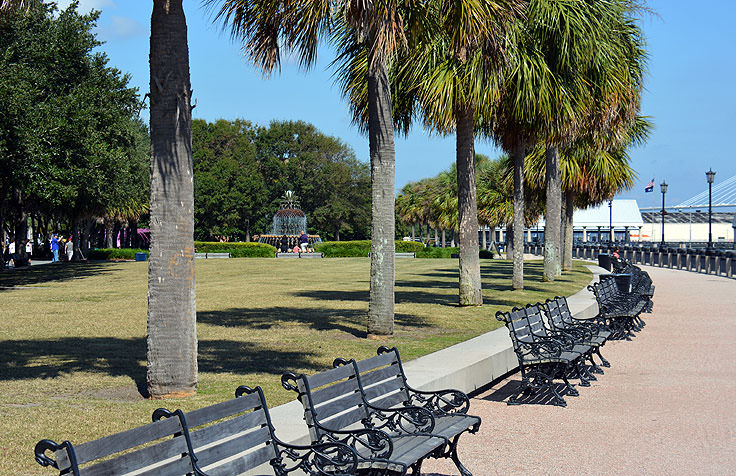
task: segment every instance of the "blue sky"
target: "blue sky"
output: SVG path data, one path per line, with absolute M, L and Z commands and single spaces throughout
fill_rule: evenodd
M 736 2 L 721 0 L 699 3 L 683 0 L 649 0 L 648 4 L 658 14 L 644 19 L 642 23 L 647 40 L 650 60 L 642 113 L 653 118 L 656 128 L 647 145 L 631 151 L 632 163 L 639 176 L 635 188 L 620 197 L 638 199 L 640 208 L 662 203 L 658 185 L 664 179 L 668 182 L 667 205 L 673 206 L 706 189 L 705 171 L 711 168 L 717 172 L 716 184 L 736 174 L 736 163 L 732 141 L 736 136 L 736 89 L 733 85 L 736 74 L 736 28 L 732 25 L 736 14 Z M 189 37 L 191 80 L 197 105 L 193 117 L 209 120 L 243 118 L 264 126 L 273 120 L 304 120 L 312 123 L 326 134 L 338 137 L 353 148 L 361 160 L 368 161 L 368 140 L 351 125 L 347 107 L 332 79 L 328 65 L 332 58 L 330 49 L 323 49 L 316 67 L 306 72 L 287 59 L 279 73 L 265 79 L 243 58 L 239 48 L 202 7 L 200 0 L 184 0 Z M 97 27 L 98 38 L 106 42 L 101 48 L 110 58 L 110 64 L 131 75 L 131 83 L 144 93 L 149 89 L 148 55 L 152 2 L 148 0 L 81 0 L 79 10 L 97 9 L 103 11 Z M 419 127 L 406 138 L 396 137 L 396 184 L 398 188 L 411 181 L 436 174 L 454 162 L 454 138 L 431 137 Z M 500 152 L 490 141 L 478 140 L 476 151 L 494 157 Z M 644 186 L 653 177 L 657 185 L 654 193 L 644 194 Z M 70 0 L 61 0 L 58 5 L 68 5 Z

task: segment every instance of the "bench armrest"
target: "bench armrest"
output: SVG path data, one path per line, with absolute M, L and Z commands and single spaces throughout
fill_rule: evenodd
M 364 457 L 360 456 L 362 460 L 371 460 L 386 459 L 390 457 L 393 451 L 393 442 L 387 433 L 379 429 L 366 428 L 351 430 L 334 430 L 323 426 L 315 422 L 315 424 L 323 433 L 320 443 L 332 443 L 336 442 L 345 444 L 354 450 L 359 454 L 366 454 L 360 450 L 368 450 L 369 456 Z
M 421 407 L 427 409 L 434 414 L 439 415 L 445 415 L 455 413 L 466 414 L 470 405 L 469 397 L 463 391 L 452 389 L 447 389 L 435 391 L 423 391 L 412 388 L 407 383 L 407 388 L 410 398 L 409 405 Z
M 356 473 L 359 457 L 356 451 L 346 444 L 339 442 L 327 442 L 310 445 L 294 445 L 283 442 L 274 436 L 278 454 L 278 458 L 271 461 L 276 474 L 284 475 L 296 470 L 300 470 L 310 475 L 352 475 Z
M 394 408 L 382 408 L 364 402 L 369 414 L 368 421 L 363 422 L 374 429 L 387 430 L 408 434 L 430 434 L 435 426 L 435 421 L 431 412 L 427 409 L 416 406 L 409 406 Z
M 536 358 L 545 357 L 559 357 L 563 351 L 562 344 L 558 341 L 550 339 L 538 339 L 533 342 L 525 342 L 519 341 L 518 344 L 517 355 L 522 359 L 531 356 Z

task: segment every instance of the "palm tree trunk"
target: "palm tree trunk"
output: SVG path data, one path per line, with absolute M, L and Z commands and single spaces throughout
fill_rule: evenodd
M 411 240 L 414 241 L 415 237 L 415 225 L 416 224 L 412 223 L 411 228 Z
M 552 146 L 548 146 L 546 150 L 546 201 L 545 224 L 544 266 L 543 281 L 554 281 L 558 273 L 558 259 L 560 252 L 561 200 L 561 177 L 559 159 L 559 153 L 557 147 Z
M 456 151 L 458 194 L 459 262 L 459 302 L 460 306 L 477 305 L 482 305 L 482 296 L 479 255 L 477 206 L 475 172 L 474 131 L 474 107 L 456 109 L 457 136 L 456 141 Z
M 131 228 L 131 248 L 140 248 L 140 237 L 138 233 L 138 223 L 137 219 L 130 220 Z
M 81 260 L 80 237 L 80 219 L 75 215 L 72 219 L 72 246 L 73 252 L 72 257 L 70 261 L 77 261 L 77 262 Z
M 513 205 L 514 210 L 513 221 L 513 266 L 512 285 L 513 289 L 523 289 L 523 236 L 525 207 L 524 198 L 524 164 L 526 153 L 526 147 L 524 143 L 521 143 L 512 151 L 514 163 Z
M 575 192 L 571 190 L 567 190 L 565 193 L 565 215 L 563 219 L 564 221 L 564 235 L 563 262 L 562 264 L 563 270 L 567 271 L 572 270 L 572 257 L 574 229 L 573 217 L 574 209 Z
M 121 229 L 122 227 L 120 222 L 119 222 L 116 218 L 113 224 L 112 239 L 112 248 L 118 248 L 119 246 L 119 241 L 118 239 L 120 235 Z
M 6 238 L 5 229 L 4 222 L 5 224 L 5 191 L 0 189 L 0 273 L 5 269 L 5 242 Z
M 443 228 L 441 231 L 441 247 L 444 248 L 446 247 L 446 230 Z
M 565 236 L 566 224 L 566 206 L 565 193 L 563 190 L 560 195 L 560 218 L 561 216 L 560 225 L 560 237 L 559 241 L 557 257 L 556 262 L 556 267 L 557 277 L 561 276 L 563 271 L 562 264 L 565 246 L 565 242 L 566 234 Z M 560 180 L 560 185 L 562 188 L 562 184 Z
M 506 242 L 506 259 L 513 259 L 514 240 L 513 239 L 514 234 L 513 229 L 513 222 L 506 225 L 506 234 L 505 238 Z
M 436 248 L 438 245 L 438 232 L 437 228 L 433 228 L 434 232 L 434 244 Z
M 393 335 L 394 317 L 395 245 L 395 151 L 393 129 L 391 93 L 387 67 L 384 60 L 371 57 L 368 76 L 368 125 L 372 187 L 371 263 L 370 280 L 370 293 L 367 332 L 369 337 L 387 337 Z
M 83 223 L 81 241 L 81 248 L 83 257 L 88 256 L 90 245 L 89 246 L 90 236 L 92 230 L 94 222 L 91 218 L 86 218 Z
M 197 346 L 195 292 L 193 196 L 193 169 L 191 143 L 191 95 L 186 21 L 181 0 L 155 0 L 151 21 L 150 62 L 151 191 L 150 196 L 150 217 L 151 241 L 148 282 L 147 389 L 151 398 L 161 398 L 192 395 L 196 392 L 197 378 Z

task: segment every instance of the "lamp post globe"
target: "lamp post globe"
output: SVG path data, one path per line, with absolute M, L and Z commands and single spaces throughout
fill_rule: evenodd
M 709 219 L 708 223 L 709 227 L 708 242 L 708 249 L 712 249 L 712 186 L 716 172 L 712 171 L 712 169 L 708 169 L 710 170 L 706 172 L 707 181 L 709 186 Z

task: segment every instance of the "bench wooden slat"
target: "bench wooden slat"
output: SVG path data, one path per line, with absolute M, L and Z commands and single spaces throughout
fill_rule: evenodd
M 314 412 L 319 421 L 321 422 L 345 410 L 356 407 L 363 403 L 362 395 L 358 392 L 352 394 L 346 395 L 338 399 L 314 408 Z
M 320 418 L 318 422 L 327 428 L 335 430 L 340 430 L 350 425 L 359 421 L 367 416 L 366 411 L 364 407 L 357 407 L 343 414 L 326 421 Z
M 233 435 L 265 425 L 267 421 L 265 416 L 265 412 L 259 410 L 244 415 L 240 415 L 231 419 L 214 424 L 192 432 L 191 435 L 192 444 L 196 447 L 201 447 L 220 440 L 227 435 Z M 244 448 L 240 451 L 244 451 L 248 448 Z
M 193 470 L 189 457 L 189 455 L 178 459 L 174 462 L 163 466 L 155 467 L 140 473 L 136 473 L 136 476 L 182 476 L 191 474 Z M 110 473 L 104 473 L 105 476 L 109 476 Z
M 378 398 L 374 399 L 368 399 L 371 405 L 381 408 L 392 408 L 400 405 L 407 400 L 407 396 L 405 392 L 398 392 L 388 395 L 383 395 Z
M 210 467 L 202 468 L 209 476 L 228 476 L 239 475 L 268 461 L 274 457 L 275 451 L 272 445 L 268 445 L 244 456 L 220 465 Z
M 404 383 L 402 379 L 398 378 L 393 378 L 393 379 L 384 381 L 382 382 L 367 388 L 365 388 L 365 393 L 366 397 L 369 401 L 381 395 L 386 394 L 393 392 L 397 390 L 404 389 Z
M 239 413 L 250 410 L 261 405 L 260 399 L 257 393 L 254 393 L 233 399 L 186 413 L 187 424 L 192 428 Z
M 120 452 L 124 451 L 148 442 L 152 442 L 156 440 L 173 434 L 181 428 L 178 418 L 173 417 L 132 429 L 75 446 L 75 453 L 79 465 Z M 61 450 L 56 452 L 57 462 L 65 468 L 70 465 L 66 451 Z
M 372 370 L 382 366 L 392 364 L 397 362 L 396 352 L 392 351 L 387 353 L 378 355 L 367 359 L 362 360 L 357 362 L 358 370 L 361 374 Z
M 400 379 L 400 372 L 398 366 L 390 366 L 365 373 L 361 373 L 360 378 L 364 388 L 374 384 L 391 378 Z
M 325 387 L 319 390 L 312 392 L 312 403 L 316 406 L 329 400 L 335 399 L 339 396 L 359 391 L 357 379 L 350 379 L 345 381 L 337 383 L 328 387 Z
M 355 375 L 353 366 L 350 364 L 331 369 L 308 377 L 306 378 L 312 390 L 315 390 L 325 385 L 333 383 L 351 376 Z
M 406 436 L 398 438 L 394 437 L 394 450 L 391 456 L 391 460 L 404 463 L 409 465 L 425 456 L 435 448 L 443 444 L 443 440 L 439 438 L 434 438 L 422 436 Z
M 79 473 L 83 476 L 104 476 L 114 474 L 126 474 L 150 466 L 152 461 L 155 462 L 163 461 L 169 458 L 180 456 L 188 451 L 185 440 L 183 436 L 178 436 L 171 439 L 164 440 L 154 445 L 145 447 L 133 452 L 124 454 L 116 457 L 81 469 Z M 189 465 L 189 457 L 185 456 L 186 462 Z M 165 465 L 161 467 L 162 474 L 165 470 Z M 169 464 L 176 463 L 173 459 Z
M 215 445 L 205 449 L 199 449 L 196 445 L 194 449 L 199 461 L 200 467 L 208 466 L 246 451 L 270 440 L 270 434 L 267 426 Z M 256 466 L 268 461 L 277 456 L 273 445 L 268 445 L 269 452 L 259 452 L 257 449 L 255 453 L 264 457 L 262 460 L 255 460 L 252 452 L 242 457 L 238 457 L 238 459 L 245 459 Z

